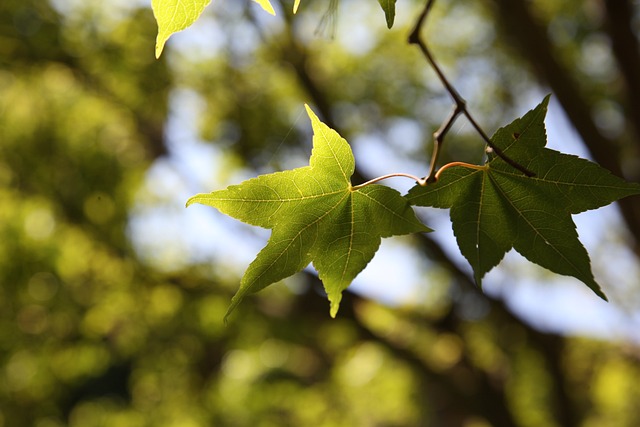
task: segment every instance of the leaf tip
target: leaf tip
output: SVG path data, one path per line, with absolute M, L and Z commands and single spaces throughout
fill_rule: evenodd
M 338 312 L 341 299 L 342 299 L 342 294 L 340 291 L 337 295 L 333 295 L 329 294 L 328 296 L 330 303 L 330 314 L 331 318 L 335 318 Z
M 393 13 L 386 14 L 386 20 L 387 28 L 390 29 L 392 28 L 394 23 L 395 17 L 395 13 L 391 12 Z
M 305 103 L 304 106 L 306 110 L 309 117 L 311 118 L 316 117 L 315 113 L 313 111 L 307 103 Z
M 159 59 L 163 51 L 166 42 L 168 38 L 168 37 L 158 34 L 156 42 L 155 51 L 155 59 Z
M 240 288 L 232 298 L 229 306 L 223 318 L 225 325 L 228 324 L 228 320 L 230 316 L 235 310 L 238 306 L 242 300 L 245 292 L 242 292 L 242 288 Z
M 300 3 L 300 0 L 295 0 L 295 2 L 293 8 L 293 12 L 295 15 L 297 11 Z
M 610 302 L 609 301 L 607 297 L 598 285 L 597 284 L 594 286 L 590 286 L 596 295 L 606 302 Z
M 435 231 L 431 228 L 427 226 L 419 221 L 420 222 L 419 226 L 420 228 L 418 232 L 426 233 L 430 233 Z
M 197 195 L 195 196 L 193 196 L 188 199 L 185 204 L 185 208 L 188 207 L 194 203 L 196 203 L 196 199 Z
M 253 0 L 257 3 L 262 7 L 265 11 L 274 16 L 276 15 L 275 11 L 269 0 Z
M 391 29 L 394 23 L 395 15 L 395 8 L 396 0 L 378 0 L 385 14 L 385 17 L 388 29 Z
M 305 103 L 304 105 L 308 116 L 310 120 L 315 132 L 315 127 L 320 121 L 316 114 L 314 112 L 309 106 L 309 105 Z

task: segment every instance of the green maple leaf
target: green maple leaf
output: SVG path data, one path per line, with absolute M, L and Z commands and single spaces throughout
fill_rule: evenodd
M 411 189 L 406 198 L 414 205 L 450 208 L 450 216 L 459 248 L 473 268 L 476 281 L 480 286 L 482 277 L 500 262 L 506 252 L 513 248 L 529 260 L 556 273 L 575 277 L 587 285 L 598 295 L 606 300 L 591 271 L 589 256 L 579 240 L 571 215 L 601 207 L 621 198 L 640 193 L 640 184 L 628 183 L 592 162 L 546 148 L 546 134 L 544 123 L 549 96 L 542 103 L 523 117 L 498 130 L 491 141 L 513 160 L 534 173 L 535 177 L 527 177 L 495 155 L 490 155 L 487 164 L 474 168 L 467 166 L 454 166 L 444 169 L 435 183 L 423 187 L 417 186 Z
M 310 108 L 306 106 L 314 132 L 312 153 L 309 166 L 260 176 L 212 193 L 194 195 L 186 204 L 198 203 L 214 207 L 226 214 L 249 224 L 273 230 L 270 239 L 247 269 L 225 317 L 247 296 L 300 271 L 312 262 L 326 290 L 331 307 L 330 314 L 335 318 L 343 292 L 372 259 L 380 244 L 381 238 L 418 232 L 432 231 L 418 221 L 410 205 L 396 190 L 380 185 L 352 187 L 350 179 L 355 169 L 355 161 L 348 143 L 333 130 L 319 120 Z
M 159 58 L 163 50 L 165 44 L 169 37 L 175 33 L 183 30 L 192 25 L 200 16 L 211 0 L 152 0 L 152 7 L 155 19 L 158 25 L 158 34 L 156 40 L 156 48 L 155 50 L 156 58 Z

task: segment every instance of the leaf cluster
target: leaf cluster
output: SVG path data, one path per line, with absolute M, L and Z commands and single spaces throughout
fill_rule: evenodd
M 257 177 L 226 189 L 193 196 L 186 204 L 198 203 L 214 207 L 224 213 L 249 224 L 273 230 L 269 241 L 248 268 L 227 312 L 227 316 L 244 297 L 296 273 L 313 263 L 323 283 L 331 305 L 331 317 L 336 315 L 343 292 L 372 259 L 383 237 L 432 231 L 416 217 L 412 206 L 448 208 L 459 248 L 472 267 L 477 284 L 513 248 L 529 260 L 553 272 L 578 278 L 602 298 L 607 300 L 591 271 L 589 256 L 579 240 L 571 215 L 603 206 L 621 198 L 640 193 L 640 184 L 628 183 L 592 162 L 546 148 L 546 134 L 544 124 L 549 97 L 521 118 L 500 129 L 489 139 L 466 111 L 463 101 L 442 73 L 418 34 L 433 1 L 429 0 L 408 41 L 418 45 L 456 102 L 456 111 L 437 133 L 439 138 L 444 135 L 458 115 L 464 113 L 483 137 L 488 149 L 487 161 L 480 166 L 457 162 L 449 163 L 436 172 L 434 167 L 426 179 L 400 173 L 391 175 L 415 178 L 416 184 L 405 197 L 387 187 L 375 183 L 385 176 L 354 187 L 350 181 L 355 169 L 355 161 L 348 143 L 335 131 L 320 121 L 310 108 L 306 107 L 314 131 L 313 146 L 309 166 Z M 159 28 L 155 56 L 160 56 L 165 43 L 172 34 L 188 27 L 199 18 L 210 0 L 153 0 L 152 5 Z M 379 0 L 389 28 L 394 24 L 396 0 Z M 268 12 L 276 14 L 269 0 L 253 0 Z M 298 10 L 301 0 L 294 0 L 293 13 Z
M 483 166 L 454 162 L 440 169 L 436 183 L 419 182 L 404 197 L 394 190 L 378 184 L 352 186 L 350 179 L 355 169 L 355 160 L 347 142 L 325 124 L 307 107 L 314 131 L 313 148 L 309 166 L 257 177 L 226 189 L 193 196 L 186 204 L 198 203 L 214 207 L 224 213 L 249 224 L 272 229 L 271 239 L 248 268 L 228 310 L 227 316 L 245 296 L 292 275 L 313 263 L 323 283 L 331 305 L 331 315 L 336 316 L 342 293 L 373 257 L 382 237 L 432 231 L 417 219 L 411 206 L 448 208 L 460 251 L 471 264 L 478 286 L 485 274 L 498 264 L 506 252 L 513 248 L 531 261 L 556 273 L 576 277 L 602 298 L 607 299 L 592 274 L 588 254 L 580 242 L 571 215 L 603 206 L 621 198 L 640 193 L 640 184 L 628 183 L 592 162 L 546 148 L 545 118 L 549 96 L 540 105 L 509 125 L 498 130 L 491 139 L 492 143 L 512 159 L 534 173 L 533 177 L 526 176 L 499 157 L 491 154 Z
M 156 58 L 159 58 L 162 53 L 165 44 L 172 35 L 189 27 L 200 17 L 206 7 L 210 4 L 211 0 L 192 0 L 188 1 L 176 0 L 152 0 L 152 7 L 158 26 L 158 32 L 155 51 Z M 388 28 L 392 28 L 395 18 L 395 6 L 396 0 L 378 0 L 384 12 Z M 269 0 L 253 0 L 267 12 L 272 15 L 276 14 L 274 7 Z M 294 0 L 293 9 L 293 13 L 296 13 L 300 5 L 300 0 Z

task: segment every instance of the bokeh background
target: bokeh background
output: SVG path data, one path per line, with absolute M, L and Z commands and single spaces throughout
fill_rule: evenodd
M 389 31 L 377 1 L 343 0 L 304 0 L 296 17 L 289 14 L 293 1 L 276 2 L 278 17 L 270 17 L 251 1 L 214 1 L 193 28 L 172 37 L 160 61 L 154 58 L 155 25 L 148 1 L 4 0 L 0 3 L 0 427 L 274 426 L 640 426 L 640 197 L 629 198 L 616 205 L 574 217 L 592 258 L 594 273 L 612 302 L 604 303 L 578 281 L 553 275 L 512 254 L 484 280 L 484 294 L 477 289 L 452 237 L 447 212 L 423 209 L 418 212 L 436 233 L 385 240 L 378 255 L 345 295 L 338 317 L 331 320 L 321 286 L 310 269 L 247 299 L 225 326 L 221 319 L 246 267 L 270 233 L 248 227 L 203 206 L 183 207 L 188 196 L 224 187 L 255 175 L 307 164 L 311 146 L 310 127 L 302 106 L 305 102 L 352 143 L 361 178 L 397 171 L 426 175 L 433 133 L 451 110 L 451 101 L 417 49 L 405 41 L 423 2 L 399 0 L 395 27 Z M 425 39 L 481 124 L 490 133 L 536 105 L 546 93 L 554 94 L 548 118 L 549 147 L 591 158 L 627 180 L 640 181 L 640 12 L 632 0 L 484 0 L 476 2 L 438 1 L 425 27 Z M 482 161 L 483 143 L 462 119 L 447 137 L 442 160 Z M 405 191 L 412 183 L 391 179 L 388 184 Z

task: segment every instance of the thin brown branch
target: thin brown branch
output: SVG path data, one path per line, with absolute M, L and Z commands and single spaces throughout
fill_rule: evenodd
M 428 182 L 435 180 L 435 172 L 438 155 L 443 142 L 446 135 L 460 114 L 464 114 L 468 120 L 487 145 L 493 149 L 494 153 L 509 165 L 518 170 L 527 176 L 531 177 L 535 174 L 516 162 L 505 154 L 499 147 L 495 146 L 488 136 L 467 109 L 465 101 L 448 79 L 424 41 L 421 36 L 421 31 L 426 21 L 427 16 L 436 0 L 427 0 L 425 7 L 418 17 L 415 25 L 408 38 L 409 44 L 415 44 L 419 47 L 425 58 L 437 75 L 440 81 L 455 102 L 455 108 L 453 112 L 443 123 L 439 130 L 434 133 L 434 148 L 429 175 L 427 179 Z
M 434 134 L 434 148 L 430 166 L 430 170 L 426 182 L 430 183 L 437 181 L 437 167 L 440 150 L 442 144 L 445 136 L 458 117 L 463 111 L 459 104 L 456 104 L 449 117 L 443 122 L 441 126 Z

